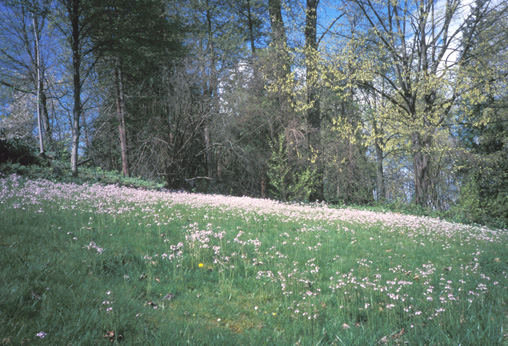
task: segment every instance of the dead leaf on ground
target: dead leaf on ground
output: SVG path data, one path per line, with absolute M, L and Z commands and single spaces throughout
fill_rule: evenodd
M 108 338 L 110 342 L 114 342 L 115 338 L 115 332 L 113 331 L 106 331 L 106 335 L 105 333 L 104 338 Z
M 405 330 L 406 329 L 402 328 L 399 333 L 392 334 L 394 335 L 391 337 L 398 338 L 402 337 L 405 331 Z
M 152 307 L 155 309 L 159 308 L 158 307 L 158 305 L 152 301 L 150 300 L 148 301 L 144 304 Z
M 394 333 L 389 336 L 385 336 L 381 338 L 378 342 L 378 344 L 385 344 L 394 343 L 395 345 L 406 344 L 408 343 L 402 339 L 405 332 L 404 328 L 399 331 Z
M 175 296 L 174 294 L 170 293 L 169 293 L 162 299 L 167 300 L 172 300 Z

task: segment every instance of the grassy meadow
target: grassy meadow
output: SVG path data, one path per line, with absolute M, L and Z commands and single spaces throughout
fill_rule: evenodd
M 144 190 L 110 185 L 57 183 L 46 180 L 30 180 L 13 175 L 0 179 L 0 345 L 38 344 L 45 345 L 397 345 L 508 345 L 508 231 L 452 223 L 432 218 L 331 207 L 323 204 L 291 205 L 269 200 Z

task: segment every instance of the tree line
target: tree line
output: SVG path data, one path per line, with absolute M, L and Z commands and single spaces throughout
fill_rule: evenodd
M 1 139 L 21 140 L 37 148 L 40 153 L 68 162 L 71 172 L 78 176 L 80 162 L 87 161 L 104 169 L 121 171 L 124 175 L 164 180 L 168 188 L 276 198 L 287 201 L 322 201 L 360 204 L 383 203 L 411 204 L 436 210 L 458 210 L 470 221 L 498 220 L 499 225 L 508 225 L 508 114 L 507 107 L 508 15 L 506 2 L 489 0 L 377 0 L 328 1 L 322 0 L 63 0 L 1 0 L 0 59 Z

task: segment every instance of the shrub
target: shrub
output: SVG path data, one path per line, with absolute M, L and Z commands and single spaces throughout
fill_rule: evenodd
M 0 139 L 0 163 L 17 163 L 23 165 L 27 165 L 40 164 L 41 162 L 40 158 L 35 154 L 33 149 L 19 140 L 15 139 Z

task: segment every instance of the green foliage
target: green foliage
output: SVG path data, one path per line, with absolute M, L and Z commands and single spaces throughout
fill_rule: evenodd
M 125 186 L 143 189 L 162 189 L 165 184 L 161 181 L 153 181 L 145 180 L 139 177 L 124 177 L 119 171 L 107 171 L 97 167 L 82 167 L 78 176 L 76 177 L 72 175 L 67 164 L 61 161 L 48 162 L 44 165 L 22 165 L 18 163 L 4 163 L 0 164 L 0 173 L 6 176 L 13 174 L 21 175 L 26 179 L 47 179 L 47 180 L 81 184 L 115 184 L 121 186 Z
M 53 169 L 47 166 L 35 165 L 22 165 L 18 163 L 7 163 L 5 164 L 0 164 L 0 172 L 5 175 L 18 174 L 30 179 L 38 179 L 40 178 L 53 180 L 57 178 L 57 174 L 55 173 Z
M 278 141 L 274 143 L 270 142 L 270 146 L 272 151 L 271 159 L 268 165 L 268 171 L 267 173 L 270 180 L 270 184 L 273 188 L 273 192 L 276 196 L 284 201 L 286 201 L 289 194 L 289 180 L 291 168 L 288 162 L 288 154 L 286 146 L 284 144 L 284 135 L 279 135 Z
M 465 185 L 461 189 L 460 199 L 457 204 L 450 209 L 448 213 L 455 216 L 458 220 L 462 222 L 482 224 L 498 228 L 508 228 L 508 189 L 506 183 L 494 186 L 492 176 L 483 177 L 473 174 Z
M 123 176 L 120 172 L 116 171 L 107 171 L 102 169 L 98 167 L 90 167 L 88 168 L 84 168 L 80 173 L 80 178 L 88 183 L 115 184 L 122 186 L 126 186 L 131 187 L 147 189 L 161 189 L 164 185 L 163 181 L 152 181 L 143 179 L 140 177 L 127 177 Z
M 313 169 L 309 164 L 305 167 L 291 161 L 289 157 L 287 144 L 285 140 L 285 135 L 281 133 L 276 141 L 270 143 L 270 147 L 272 151 L 271 159 L 268 164 L 268 170 L 267 174 L 269 178 L 269 182 L 273 189 L 272 191 L 275 196 L 283 201 L 303 201 L 308 202 L 311 194 L 315 192 L 319 185 L 319 178 L 314 167 Z
M 0 139 L 0 164 L 7 163 L 16 163 L 22 165 L 29 165 L 36 164 L 40 162 L 40 158 L 34 153 L 34 149 L 29 146 L 21 140 L 13 139 Z
M 451 212 L 457 212 L 465 221 L 488 225 L 493 227 L 508 228 L 508 120 L 508 113 L 505 107 L 508 97 L 504 91 L 495 96 L 490 94 L 489 101 L 481 105 L 472 106 L 465 116 L 467 122 L 458 132 L 460 142 L 467 154 L 457 161 L 457 174 L 463 179 L 458 203 L 452 208 Z M 490 119 L 488 123 L 483 123 L 479 120 L 486 117 Z
M 308 202 L 311 194 L 315 193 L 319 185 L 319 177 L 315 168 L 308 167 L 304 169 L 294 173 L 293 172 L 292 179 L 294 183 L 290 190 L 290 194 L 293 198 L 290 200 L 297 201 L 301 201 Z
M 470 222 L 482 220 L 484 216 L 479 215 L 484 213 L 480 207 L 479 192 L 475 179 L 471 179 L 461 188 L 460 201 L 458 205 L 453 208 L 454 212 L 457 213 L 459 218 L 463 220 L 469 220 Z

